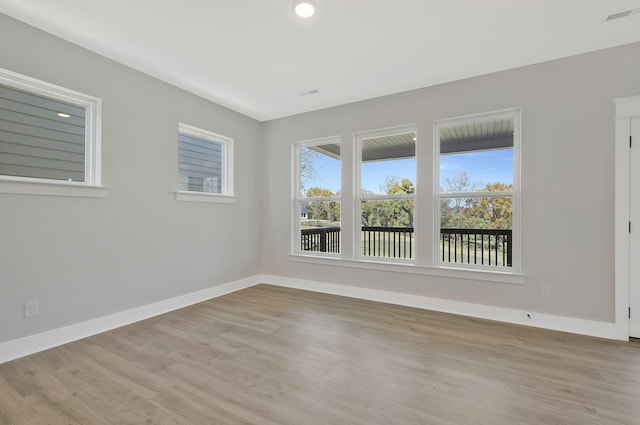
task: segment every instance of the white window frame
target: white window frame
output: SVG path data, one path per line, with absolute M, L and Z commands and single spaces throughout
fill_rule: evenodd
M 361 253 L 361 243 L 362 201 L 373 200 L 395 200 L 408 199 L 413 200 L 414 206 L 414 241 L 416 238 L 416 217 L 418 217 L 418 207 L 417 203 L 418 183 L 417 179 L 419 166 L 417 161 L 418 155 L 418 148 L 417 137 L 418 135 L 417 126 L 413 125 L 401 126 L 355 133 L 354 154 L 355 163 L 354 166 L 354 174 L 353 178 L 355 191 L 354 196 L 355 202 L 354 209 L 353 248 L 354 258 L 358 261 L 385 263 L 410 264 L 415 264 L 416 260 L 415 248 L 417 244 L 414 247 L 414 257 L 410 259 L 393 258 L 370 256 L 366 256 Z M 361 179 L 362 171 L 362 144 L 363 140 L 373 138 L 408 133 L 412 132 L 416 134 L 415 148 L 416 170 L 416 174 L 413 179 L 414 186 L 416 189 L 413 194 L 399 195 L 375 195 L 363 196 Z
M 213 132 L 180 122 L 178 128 L 178 139 L 180 134 L 191 136 L 202 140 L 221 145 L 222 174 L 221 193 L 211 193 L 195 191 L 187 191 L 179 189 L 179 170 L 177 170 L 177 184 L 176 201 L 197 202 L 226 203 L 236 203 L 237 199 L 234 195 L 234 171 L 233 169 L 234 159 L 233 139 Z M 179 167 L 178 160 L 175 164 Z
M 340 238 L 340 253 L 319 252 L 302 250 L 301 243 L 301 210 L 300 206 L 301 202 L 326 201 L 340 203 L 341 233 L 344 233 L 344 224 L 342 219 L 343 205 L 342 195 L 343 191 L 340 191 L 340 196 L 330 197 L 301 197 L 300 154 L 302 148 L 321 145 L 334 144 L 339 144 L 342 152 L 342 142 L 339 136 L 327 137 L 294 142 L 292 148 L 292 174 L 292 195 L 291 199 L 292 203 L 291 208 L 293 227 L 291 242 L 292 252 L 296 255 L 339 259 L 344 255 L 343 237 Z M 343 167 L 342 154 L 340 160 L 340 171 L 342 180 Z
M 85 158 L 84 181 L 80 182 L 41 178 L 0 175 L 0 193 L 64 196 L 95 197 L 103 197 L 107 194 L 101 184 L 101 99 L 33 78 L 0 68 L 0 84 L 8 86 L 31 93 L 35 95 L 47 97 L 76 105 L 85 109 Z
M 520 275 L 522 270 L 521 255 L 521 175 L 520 171 L 521 155 L 521 108 L 512 108 L 503 110 L 456 117 L 434 121 L 434 188 L 433 259 L 433 266 L 444 269 L 469 270 L 485 272 L 496 272 L 508 274 Z M 513 141 L 513 191 L 489 192 L 443 193 L 440 192 L 440 130 L 444 128 L 453 127 L 482 121 L 508 118 L 513 119 L 514 126 Z M 441 196 L 447 198 L 471 198 L 498 197 L 503 195 L 512 197 L 512 267 L 500 267 L 484 265 L 457 264 L 440 261 L 440 204 Z

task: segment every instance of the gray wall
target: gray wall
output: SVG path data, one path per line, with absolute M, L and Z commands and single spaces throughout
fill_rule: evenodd
M 640 94 L 640 43 L 436 86 L 263 123 L 264 164 L 264 197 L 262 271 L 269 274 L 406 293 L 607 322 L 614 321 L 614 145 L 613 98 Z M 345 162 L 352 158 L 353 132 L 410 124 L 418 126 L 418 171 L 426 184 L 419 187 L 421 215 L 429 228 L 431 221 L 432 145 L 434 120 L 512 107 L 522 107 L 522 252 L 527 284 L 521 285 L 373 271 L 293 262 L 286 257 L 290 250 L 291 145 L 293 141 L 337 135 L 342 137 Z M 542 285 L 552 285 L 552 298 L 542 298 Z M 348 198 L 351 192 L 343 175 L 343 194 Z M 351 206 L 344 202 L 343 216 L 351 213 Z
M 640 43 L 263 123 L 255 121 L 18 22 L 0 14 L 0 38 L 12 41 L 0 44 L 1 67 L 103 99 L 103 184 L 109 188 L 105 199 L 0 194 L 0 343 L 261 273 L 316 280 L 604 321 L 613 321 L 613 189 L 614 179 L 612 98 L 640 94 Z M 522 106 L 523 256 L 527 276 L 525 285 L 490 283 L 289 262 L 290 238 L 291 143 L 297 140 L 341 134 L 345 161 L 350 159 L 353 132 L 407 124 L 418 124 L 420 173 L 427 184 L 419 188 L 427 220 L 429 215 L 433 119 Z M 239 201 L 234 205 L 175 202 L 174 193 L 177 183 L 177 126 L 180 121 L 235 138 L 235 186 Z M 24 300 L 39 299 L 40 315 L 26 320 L 21 315 Z M 541 285 L 553 285 L 553 298 L 541 298 Z
M 105 199 L 0 194 L 0 342 L 71 324 L 246 277 L 258 274 L 259 202 L 257 169 L 260 165 L 260 123 L 4 16 L 0 16 L 0 67 L 97 97 L 102 99 L 103 184 L 109 188 Z M 177 185 L 177 134 L 179 121 L 234 138 L 237 205 L 177 202 L 174 195 Z M 40 316 L 27 319 L 22 318 L 23 302 L 32 299 L 40 300 Z

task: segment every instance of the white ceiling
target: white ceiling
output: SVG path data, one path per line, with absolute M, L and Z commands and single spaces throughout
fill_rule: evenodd
M 307 21 L 294 17 L 291 7 L 293 0 L 0 0 L 0 11 L 72 42 L 261 121 L 319 109 L 629 43 L 640 41 L 640 13 L 605 23 L 607 15 L 640 6 L 640 0 L 318 0 L 319 12 Z M 319 90 L 316 94 L 299 96 L 311 90 Z

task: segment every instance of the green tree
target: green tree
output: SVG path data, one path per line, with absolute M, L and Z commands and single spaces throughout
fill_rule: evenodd
M 415 193 L 415 187 L 412 181 L 406 178 L 402 178 L 399 182 L 397 177 L 387 176 L 384 183 L 383 189 L 387 195 L 402 194 L 411 194 Z
M 465 210 L 465 215 L 470 218 L 474 218 L 478 220 L 483 220 L 488 223 L 488 228 L 497 229 L 508 229 L 512 228 L 512 201 L 511 197 L 489 197 L 477 199 L 472 207 Z M 498 182 L 496 183 L 488 184 L 481 190 L 489 192 L 500 192 L 512 190 L 513 186 Z
M 510 229 L 512 225 L 512 197 L 495 196 L 491 197 L 446 198 L 441 200 L 441 228 L 505 229 Z M 445 180 L 446 193 L 469 193 L 478 191 L 487 192 L 500 192 L 512 190 L 512 186 L 500 182 L 490 183 L 479 189 L 477 184 L 471 182 L 467 174 L 463 172 L 459 175 Z
M 326 197 L 334 197 L 337 195 L 329 189 L 325 188 L 315 187 L 313 187 L 306 190 L 306 197 L 313 197 L 317 198 Z
M 472 205 L 469 198 L 445 198 L 440 200 L 440 219 L 442 228 L 465 228 L 468 224 L 468 218 L 462 214 L 464 210 Z M 463 172 L 455 177 L 444 179 L 444 185 L 440 187 L 440 192 L 447 193 L 461 193 L 473 191 L 474 186 L 466 172 Z
M 413 227 L 414 205 L 413 200 L 407 199 L 397 199 L 395 200 L 367 200 L 362 203 L 362 225 L 370 227 Z M 409 179 L 387 176 L 384 184 L 381 189 L 388 195 L 410 194 L 415 193 L 415 186 Z M 372 195 L 372 193 L 363 193 L 366 195 Z
M 312 219 L 315 220 L 340 221 L 340 204 L 336 201 L 309 201 L 307 207 L 312 211 Z M 311 197 L 318 198 L 335 197 L 339 195 L 326 188 L 313 187 L 306 190 L 306 196 Z

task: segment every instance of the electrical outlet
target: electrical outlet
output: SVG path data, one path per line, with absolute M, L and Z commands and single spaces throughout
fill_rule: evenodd
M 551 298 L 551 286 L 549 285 L 542 285 L 542 296 L 546 298 Z
M 24 303 L 24 317 L 30 317 L 35 316 L 39 314 L 39 304 L 38 300 L 31 300 L 33 301 L 28 301 Z

